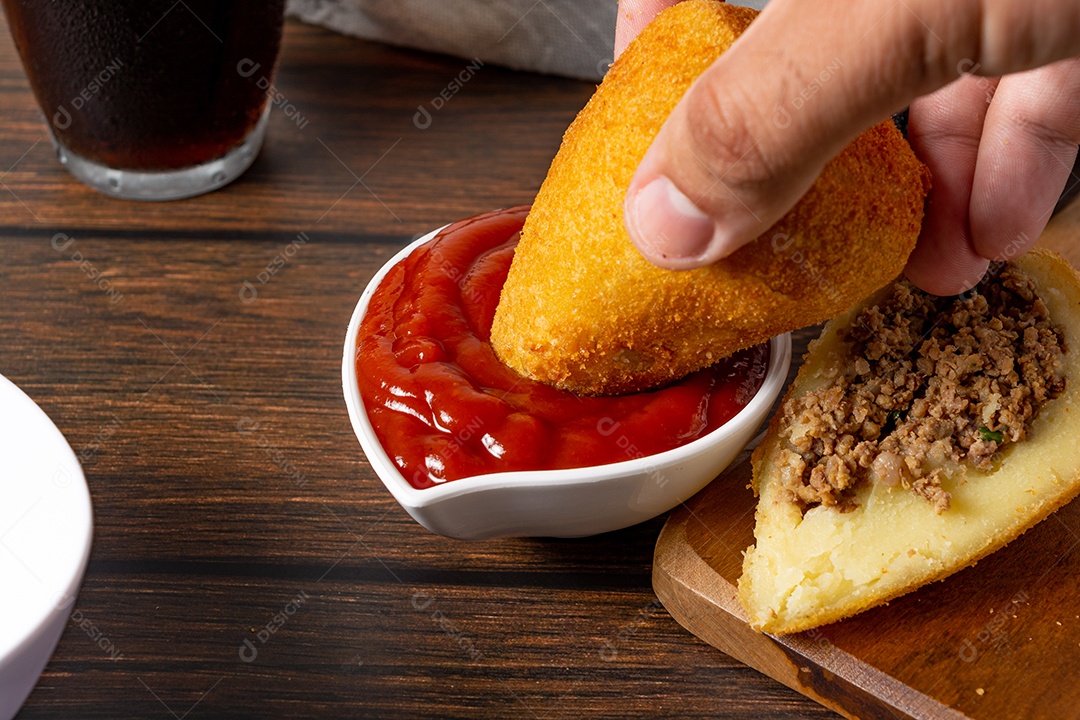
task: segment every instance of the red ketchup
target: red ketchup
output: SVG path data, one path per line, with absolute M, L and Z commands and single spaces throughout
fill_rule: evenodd
M 749 402 L 763 382 L 768 362 L 767 345 L 753 347 L 658 390 L 615 397 L 581 397 L 522 377 L 498 360 L 489 342 L 491 324 L 528 208 L 524 206 L 482 215 L 452 224 L 391 269 L 372 296 L 361 326 L 357 350 L 357 370 L 360 390 L 369 419 L 385 451 L 408 481 L 420 489 L 456 479 L 498 472 L 571 468 L 608 464 L 659 453 L 689 443 L 725 423 Z

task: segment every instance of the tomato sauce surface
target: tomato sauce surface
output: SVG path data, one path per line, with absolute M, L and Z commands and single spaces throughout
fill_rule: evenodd
M 689 443 L 725 423 L 747 404 L 762 384 L 768 365 L 768 345 L 755 346 L 657 390 L 612 397 L 581 397 L 520 376 L 497 358 L 490 344 L 490 328 L 528 207 L 519 207 L 469 218 L 451 225 L 389 270 L 369 302 L 357 345 L 356 365 L 360 390 L 367 414 L 383 447 L 402 474 L 414 487 L 422 489 L 456 479 L 498 472 L 573 468 L 608 464 L 651 455 Z

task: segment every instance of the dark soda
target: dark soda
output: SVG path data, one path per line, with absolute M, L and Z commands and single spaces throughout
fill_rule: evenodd
M 74 3 L 51 0 L 2 0 L 10 28 L 34 92 L 57 140 L 71 152 L 112 168 L 151 171 L 164 171 L 190 167 L 221 157 L 243 140 L 259 120 L 267 101 L 266 90 L 274 71 L 281 36 L 284 0 L 80 0 Z

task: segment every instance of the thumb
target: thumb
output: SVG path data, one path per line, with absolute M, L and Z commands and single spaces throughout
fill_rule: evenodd
M 1080 51 L 1080 38 L 1060 30 L 1080 23 L 1080 4 L 1067 0 L 1030 0 L 1024 3 L 993 0 L 942 3 L 938 0 L 837 0 L 833 1 L 773 0 L 742 36 L 691 87 L 662 128 L 634 176 L 625 199 L 625 224 L 632 240 L 646 258 L 662 267 L 685 269 L 716 262 L 764 232 L 796 204 L 829 161 L 860 132 L 908 104 L 914 98 L 949 83 L 977 62 L 987 75 L 998 75 L 1046 63 Z

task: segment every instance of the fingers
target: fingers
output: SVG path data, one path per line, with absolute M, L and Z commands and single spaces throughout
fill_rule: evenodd
M 969 219 L 972 189 L 985 117 L 998 84 L 996 80 L 968 75 L 912 103 L 909 114 L 908 136 L 916 155 L 931 169 L 932 187 L 927 202 L 920 239 L 907 264 L 906 275 L 916 286 L 939 296 L 957 294 L 973 287 L 985 273 L 988 263 L 976 250 L 972 242 Z
M 990 260 L 1009 260 L 1026 252 L 1041 234 L 1075 162 L 1080 135 L 1080 60 L 1067 60 L 1034 70 L 1007 76 L 998 83 L 986 78 L 966 77 L 912 104 L 908 135 L 916 152 L 931 169 L 934 184 L 929 197 L 920 240 L 908 263 L 906 274 L 915 284 L 933 294 L 950 295 L 968 290 L 980 280 Z
M 923 56 L 926 29 L 901 3 L 834 0 L 826 13 L 818 2 L 773 0 L 743 35 L 693 85 L 662 128 L 630 184 L 625 209 L 627 230 L 643 256 L 662 267 L 685 269 L 715 262 L 764 232 L 795 204 L 817 177 L 824 165 L 863 129 L 903 106 L 921 79 L 913 75 L 911 62 L 897 60 L 901 54 Z
M 970 218 L 972 244 L 978 255 L 993 260 L 1007 260 L 1017 257 L 1031 247 L 1042 232 L 1071 173 L 1080 141 L 1080 59 L 1074 59 L 1003 78 L 986 117 L 973 185 Z
M 624 49 L 659 12 L 672 5 L 676 4 L 679 0 L 619 0 L 614 50 L 614 57 L 617 59 Z
M 861 131 L 922 95 L 955 80 L 965 57 L 984 65 L 980 72 L 1009 72 L 1080 52 L 1080 4 L 1069 0 L 1029 0 L 1023 4 L 1002 0 L 908 0 L 904 2 L 773 0 L 746 32 L 690 89 L 656 138 L 629 187 L 625 204 L 626 228 L 642 254 L 657 265 L 679 269 L 705 265 L 727 255 L 766 230 L 794 205 L 820 172 L 823 166 Z M 972 258 L 952 257 L 958 272 L 974 269 Z

